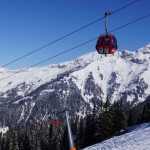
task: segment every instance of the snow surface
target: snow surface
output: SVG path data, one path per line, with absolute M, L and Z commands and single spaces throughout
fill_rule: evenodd
M 0 133 L 4 134 L 5 133 L 10 129 L 7 127 L 0 127 Z
M 123 134 L 125 135 L 117 136 L 102 142 L 86 148 L 82 150 L 150 150 L 150 123 L 146 123 L 144 124 L 143 124 L 129 128 L 129 133 Z

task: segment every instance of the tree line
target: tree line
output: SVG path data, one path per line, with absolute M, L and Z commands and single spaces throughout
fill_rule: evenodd
M 81 149 L 94 144 L 115 136 L 119 135 L 127 131 L 127 127 L 133 125 L 145 122 L 150 122 L 150 97 L 148 97 L 146 101 L 137 105 L 133 107 L 128 108 L 124 108 L 123 104 L 120 102 L 115 102 L 111 104 L 109 99 L 107 98 L 105 102 L 99 105 L 94 105 L 92 112 L 87 113 L 85 117 L 80 117 L 76 115 L 70 118 L 71 127 L 73 135 L 74 144 L 77 149 Z M 41 121 L 41 122 L 30 124 L 30 126 L 24 127 L 20 129 L 15 130 L 11 129 L 4 135 L 0 134 L 0 149 L 3 150 L 57 150 L 68 149 L 68 140 L 66 126 L 64 122 L 59 123 L 61 124 L 54 125 L 47 121 Z

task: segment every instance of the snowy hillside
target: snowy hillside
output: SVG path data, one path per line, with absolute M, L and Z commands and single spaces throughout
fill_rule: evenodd
M 112 102 L 116 100 L 123 100 L 123 103 L 129 103 L 133 105 L 140 102 L 145 101 L 146 97 L 150 94 L 150 44 L 135 52 L 125 51 L 121 53 L 117 52 L 113 55 L 108 55 L 106 58 L 104 55 L 100 55 L 96 52 L 92 52 L 82 56 L 76 59 L 71 61 L 58 64 L 51 65 L 43 67 L 26 68 L 19 70 L 10 70 L 3 68 L 0 69 L 0 112 L 1 116 L 0 120 L 3 120 L 3 115 L 6 121 L 10 122 L 10 120 L 14 122 L 14 124 L 22 122 L 26 122 L 31 119 L 37 120 L 44 119 L 53 111 L 54 108 L 59 109 L 65 105 L 69 105 L 72 109 L 72 113 L 80 113 L 84 114 L 88 110 L 92 108 L 94 103 L 99 103 L 106 100 L 106 96 L 108 95 Z M 4 114 L 10 114 L 7 116 Z
M 129 133 L 119 136 L 115 137 L 110 139 L 97 144 L 86 148 L 83 150 L 150 150 L 150 123 L 146 123 L 138 126 L 136 126 L 130 129 Z

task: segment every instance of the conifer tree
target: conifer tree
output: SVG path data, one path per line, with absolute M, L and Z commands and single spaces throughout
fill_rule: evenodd
M 63 148 L 61 148 L 65 150 L 69 149 L 69 145 L 68 134 L 67 127 L 65 125 L 63 134 L 62 139 L 62 144 Z
M 43 150 L 41 147 L 39 136 L 38 138 L 36 135 L 35 140 L 35 150 Z M 47 150 L 48 150 L 48 149 L 47 148 Z
M 147 99 L 145 104 L 144 105 L 143 110 L 141 116 L 141 122 L 143 123 L 150 122 L 150 95 Z
M 87 116 L 86 114 L 85 121 L 85 125 L 84 134 L 83 143 L 83 147 L 87 147 L 87 146 L 91 145 L 91 137 L 93 134 L 92 135 L 90 131 L 91 127 L 91 121 L 92 123 L 91 119 L 91 115 L 89 113 Z
M 3 150 L 9 150 L 11 148 L 12 142 L 11 135 L 11 131 L 8 131 L 6 134 L 6 136 L 4 140 Z
M 49 131 L 49 149 L 52 149 L 53 145 L 53 140 L 52 142 L 53 134 L 53 126 L 54 125 L 50 124 Z
M 101 102 L 101 106 L 99 106 L 99 108 L 97 110 L 97 115 L 98 115 L 96 124 L 95 129 L 96 127 L 95 131 L 96 129 L 95 137 L 95 141 L 96 143 L 101 141 L 102 140 L 101 133 L 101 127 L 102 119 L 102 115 L 104 112 L 103 106 L 103 102 Z
M 20 139 L 20 143 L 19 144 L 21 148 L 22 146 L 23 150 L 30 150 L 32 144 L 31 139 L 31 133 L 29 128 L 25 128 L 21 133 L 19 139 Z
M 62 145 L 62 141 L 63 131 L 61 125 L 60 124 L 58 125 L 52 125 L 51 128 L 51 135 L 50 139 L 51 137 L 50 142 L 51 142 L 50 145 L 50 149 L 55 150 L 61 150 L 63 146 Z
M 77 138 L 75 142 L 76 144 L 76 148 L 79 149 L 83 148 L 84 144 L 83 146 L 84 139 L 83 141 L 84 135 L 84 120 L 81 116 L 78 128 Z
M 71 128 L 73 137 L 74 137 L 75 140 L 78 132 L 79 120 L 79 116 L 73 116 L 70 120 Z
M 2 133 L 0 133 L 0 148 L 1 150 L 2 142 Z
M 112 131 L 113 133 L 112 128 L 113 125 L 112 120 L 112 114 L 110 108 L 111 108 L 111 104 L 109 99 L 107 95 L 107 97 L 106 101 L 103 105 L 103 110 L 99 117 L 99 123 L 100 121 L 99 127 L 99 131 L 98 129 L 100 136 L 100 141 L 104 140 L 111 137 L 112 135 Z
M 92 144 L 95 144 L 97 140 L 97 134 L 98 136 L 97 127 L 99 123 L 99 119 L 98 121 L 99 117 L 99 108 L 95 103 L 94 105 L 93 112 L 91 116 L 92 116 L 92 123 L 93 133 L 94 133 L 92 137 L 92 142 L 91 140 Z
M 16 132 L 11 130 L 7 132 L 2 142 L 1 149 L 6 150 L 19 150 L 17 138 Z
M 12 149 L 10 150 L 19 150 L 18 142 L 17 135 L 15 131 L 13 131 L 12 134 Z
M 40 143 L 42 150 L 46 150 L 49 149 L 49 139 L 50 141 L 49 136 L 49 130 L 48 123 L 46 122 L 41 122 L 40 129 L 38 136 L 39 136 L 39 139 L 35 139 L 37 140 L 37 143 L 40 139 Z M 37 144 L 39 144 L 38 142 Z
M 128 119 L 127 124 L 128 126 L 132 126 L 134 124 L 133 119 L 133 114 L 134 116 L 133 111 L 133 109 L 131 108 L 129 108 L 128 113 Z
M 3 150 L 4 150 L 5 142 L 5 138 L 1 138 L 1 142 L 0 149 Z
M 92 114 L 88 114 L 85 119 L 85 125 L 84 134 L 83 147 L 89 146 L 93 144 L 94 142 L 94 136 L 96 131 L 95 130 L 95 123 L 93 118 L 94 118 Z
M 114 103 L 111 108 L 112 116 L 112 121 L 113 125 L 112 130 L 113 130 L 113 134 L 116 135 L 120 134 L 121 130 L 126 130 L 127 128 L 127 120 L 124 112 L 123 111 L 122 105 L 118 102 L 114 102 Z

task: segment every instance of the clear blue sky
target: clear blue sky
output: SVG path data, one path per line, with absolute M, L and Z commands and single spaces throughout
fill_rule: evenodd
M 2 66 L 13 60 L 26 54 L 36 49 L 61 37 L 73 31 L 98 19 L 103 17 L 105 11 L 109 11 L 112 12 L 134 1 L 135 0 L 0 0 L 0 52 L 1 50 L 0 66 Z M 6 67 L 12 69 L 16 69 L 31 66 L 41 61 L 87 41 L 96 37 L 105 32 L 104 27 L 104 19 L 86 28 L 81 31 L 74 34 L 27 57 Z M 118 51 L 122 51 L 126 49 L 133 51 L 150 43 L 150 16 L 144 19 L 121 29 L 114 32 L 113 33 L 116 37 L 118 41 Z M 150 0 L 141 0 L 136 3 L 116 13 L 109 17 L 108 24 L 108 30 L 110 31 L 141 17 L 150 13 Z M 62 62 L 66 61 L 71 60 L 79 56 L 90 52 L 95 51 L 96 39 L 95 41 L 73 50 L 65 54 L 60 56 L 40 65 L 41 66 Z

